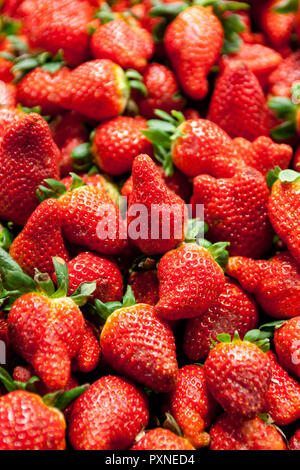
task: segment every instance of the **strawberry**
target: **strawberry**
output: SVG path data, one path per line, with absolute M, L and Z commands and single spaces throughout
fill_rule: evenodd
M 130 450 L 195 450 L 188 440 L 176 435 L 171 431 L 167 429 L 161 428 L 155 428 L 145 433 L 134 445 Z
M 283 438 L 279 431 L 271 424 L 266 423 L 258 417 L 254 418 L 254 419 L 241 422 L 236 422 L 229 416 L 222 414 L 217 420 L 210 430 L 211 442 L 210 450 L 286 450 L 286 446 Z
M 275 348 L 279 359 L 279 363 L 287 370 L 298 378 L 300 377 L 300 316 L 290 319 L 279 328 L 275 331 L 274 340 Z
M 0 106 L 10 107 L 14 108 L 17 104 L 17 93 L 16 88 L 14 85 L 6 83 L 5 82 L 0 80 Z
M 0 80 L 1 80 L 8 83 L 12 81 L 14 78 L 14 76 L 12 72 L 11 71 L 12 65 L 13 67 L 13 62 L 0 56 Z
M 30 276 L 34 276 L 36 268 L 42 273 L 47 273 L 51 275 L 54 271 L 52 260 L 52 256 L 58 256 L 66 261 L 69 259 L 68 253 L 65 247 L 61 229 L 62 211 L 57 201 L 53 199 L 49 199 L 40 204 L 31 215 L 22 231 L 14 240 L 10 248 L 10 256 L 17 262 L 24 272 Z
M 183 343 L 183 351 L 190 360 L 199 360 L 208 356 L 212 339 L 216 341 L 217 336 L 222 333 L 226 333 L 233 336 L 236 330 L 242 339 L 248 331 L 256 327 L 258 319 L 258 312 L 255 304 L 249 295 L 248 295 L 232 281 L 226 280 L 224 289 L 215 303 L 208 308 L 208 310 L 199 317 L 188 320 L 186 327 Z
M 192 200 L 193 205 L 204 204 L 205 214 L 205 220 L 210 228 L 207 234 L 208 239 L 214 242 L 225 240 L 231 243 L 229 250 L 231 256 L 240 255 L 256 257 L 266 254 L 271 247 L 273 235 L 272 229 L 268 219 L 268 206 L 269 191 L 264 178 L 258 171 L 250 167 L 237 169 L 235 175 L 230 178 L 215 179 L 211 176 L 205 175 L 197 176 L 194 180 L 194 192 Z
M 243 62 L 235 62 L 227 65 L 224 71 L 221 75 L 216 85 L 209 107 L 208 119 L 216 123 L 233 138 L 236 137 L 243 137 L 251 141 L 263 135 L 268 135 L 267 110 L 265 97 L 262 89 L 253 73 Z M 239 116 L 238 121 L 235 116 Z
M 272 73 L 269 77 L 270 90 L 270 94 L 274 96 L 283 97 L 291 97 L 291 90 L 293 83 L 300 80 L 300 51 L 296 51 L 284 59 L 279 65 Z
M 69 430 L 69 438 L 73 447 L 78 450 L 122 450 L 130 447 L 138 433 L 147 425 L 149 416 L 147 399 L 144 394 L 136 385 L 125 379 L 113 376 L 105 376 L 94 382 L 85 393 L 75 401 L 70 417 Z
M 6 132 L 9 126 L 14 122 L 18 121 L 22 121 L 25 115 L 25 112 L 17 108 L 9 107 L 10 108 L 4 107 L 0 107 L 0 143 Z
M 292 450 L 300 450 L 300 429 L 298 429 L 295 433 L 290 440 L 289 445 L 289 449 Z
M 267 354 L 271 363 L 272 369 L 272 379 L 267 394 L 267 403 L 266 410 L 277 425 L 287 425 L 300 419 L 300 385 L 278 364 L 276 356 L 273 352 L 269 351 Z
M 300 263 L 300 201 L 299 197 L 300 183 L 300 173 L 292 170 L 285 170 L 280 172 L 280 169 L 275 171 L 275 178 L 278 174 L 278 179 L 273 185 L 268 207 L 269 218 L 274 229 L 280 238 L 286 245 L 298 263 Z
M 294 170 L 296 170 L 296 171 L 300 169 L 300 146 L 298 146 L 295 152 L 295 155 L 293 161 L 293 165 L 292 165 Z
M 85 324 L 85 328 L 84 332 L 82 336 L 82 342 L 79 350 L 75 356 L 72 361 L 72 370 L 78 370 L 82 372 L 88 373 L 96 368 L 99 362 L 101 353 L 100 348 L 98 337 L 96 336 L 96 332 L 92 324 L 86 321 Z
M 87 173 L 82 174 L 78 175 L 82 180 L 82 181 L 88 185 L 93 186 L 98 189 L 105 192 L 115 204 L 118 204 L 120 195 L 119 190 L 116 184 L 112 182 L 112 181 L 107 175 L 103 175 L 98 173 L 91 174 Z M 73 180 L 72 172 L 68 176 L 64 177 L 61 181 L 65 186 L 67 190 L 70 190 Z
M 141 131 L 146 129 L 147 125 L 145 120 L 141 118 L 134 118 L 126 116 L 118 116 L 101 124 L 96 128 L 91 149 L 94 159 L 95 164 L 103 171 L 111 175 L 118 175 L 130 171 L 135 157 L 142 153 L 151 154 L 152 148 L 151 144 Z
M 282 3 L 281 0 L 269 0 L 259 7 L 259 21 L 261 28 L 263 32 L 266 36 L 268 40 L 273 47 L 278 50 L 286 48 L 290 44 L 292 32 L 295 20 L 295 13 L 293 12 L 286 14 L 278 13 L 276 10 L 277 4 L 278 6 Z
M 184 201 L 167 187 L 160 175 L 159 171 L 154 163 L 148 155 L 138 155 L 134 161 L 132 171 L 133 190 L 129 197 L 128 210 L 128 234 L 133 244 L 139 248 L 144 254 L 151 255 L 165 253 L 173 248 L 184 240 L 187 211 Z M 141 213 L 142 221 L 140 232 L 136 230 L 136 212 L 139 205 L 142 205 L 144 213 Z
M 132 289 L 135 298 L 137 303 L 142 303 L 154 306 L 158 302 L 159 298 L 159 285 L 156 271 L 151 270 L 149 271 L 136 271 L 131 273 L 128 282 Z
M 31 48 L 43 49 L 55 55 L 59 50 L 63 51 L 65 59 L 70 66 L 75 66 L 89 59 L 89 37 L 87 29 L 93 15 L 94 9 L 88 1 L 76 0 L 25 0 L 21 6 L 21 10 L 26 13 L 24 14 L 22 31 L 27 35 Z
M 118 372 L 154 390 L 161 392 L 167 392 L 171 391 L 175 384 L 178 371 L 176 356 L 174 336 L 169 326 L 157 317 L 152 306 L 145 304 L 138 304 L 132 306 L 120 308 L 116 310 L 109 316 L 102 330 L 100 338 L 100 343 L 103 359 Z M 104 306 L 100 306 L 102 310 Z
M 158 267 L 158 278 L 160 283 L 159 290 L 159 301 L 155 307 L 156 314 L 164 319 L 171 320 L 196 317 L 204 313 L 218 298 L 224 288 L 225 278 L 222 270 L 213 257 L 226 256 L 225 248 L 227 244 L 221 244 L 213 246 L 207 249 L 197 245 L 196 243 L 187 243 L 165 254 L 160 261 Z
M 184 104 L 184 100 L 179 91 L 177 80 L 173 72 L 167 67 L 158 63 L 152 63 L 148 65 L 143 74 L 143 81 L 147 92 L 145 97 L 141 92 L 133 90 L 133 97 L 138 107 L 139 113 L 144 117 L 148 119 L 155 118 L 155 109 L 159 109 L 169 113 L 173 110 L 182 110 Z
M 123 70 L 118 65 L 111 61 L 106 59 L 99 59 L 83 63 L 71 71 L 68 75 L 58 82 L 59 93 L 58 102 L 63 108 L 74 110 L 92 119 L 99 120 L 110 118 L 122 113 L 126 106 L 129 95 L 129 86 Z
M 209 435 L 204 431 L 211 423 L 214 416 L 217 404 L 212 397 L 206 387 L 203 368 L 196 365 L 189 365 L 179 369 L 176 386 L 167 399 L 167 402 L 171 412 L 182 431 L 185 438 L 188 439 L 195 448 L 200 448 L 209 444 Z
M 10 220 L 18 224 L 23 225 L 38 204 L 35 192 L 39 184 L 46 178 L 58 178 L 58 165 L 59 151 L 52 139 L 46 122 L 38 114 L 32 113 L 28 115 L 24 114 L 21 119 L 13 120 L 7 128 L 0 143 L 0 175 L 2 182 L 0 194 L 1 203 L 0 208 L 0 216 L 6 220 Z

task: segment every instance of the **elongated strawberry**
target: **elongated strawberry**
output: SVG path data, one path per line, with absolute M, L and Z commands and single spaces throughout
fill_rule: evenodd
M 152 306 L 145 304 L 138 304 L 132 306 L 120 308 L 116 310 L 109 316 L 102 330 L 100 338 L 100 343 L 103 359 L 117 371 L 122 374 L 154 390 L 162 392 L 168 392 L 172 390 L 175 385 L 178 369 L 176 358 L 175 343 L 173 333 L 168 325 L 157 317 Z
M 75 402 L 71 414 L 69 426 L 69 438 L 72 445 L 75 449 L 82 450 L 122 450 L 130 447 L 138 433 L 147 425 L 149 416 L 147 398 L 138 387 L 129 381 L 125 379 L 113 376 L 107 376 L 99 379 L 80 397 Z
M 279 328 L 275 331 L 274 340 L 275 347 L 280 363 L 283 367 L 294 375 L 298 378 L 300 377 L 300 316 L 290 319 Z
M 215 303 L 204 313 L 199 317 L 188 320 L 186 327 L 183 343 L 183 348 L 185 353 L 190 360 L 198 360 L 204 358 L 209 354 L 212 338 L 214 342 L 219 334 L 226 333 L 233 336 L 236 330 L 242 339 L 248 331 L 256 327 L 258 318 L 258 312 L 255 304 L 249 295 L 248 295 L 233 282 L 227 280 L 223 291 L 220 295 Z
M 84 332 L 82 336 L 82 342 L 80 348 L 72 362 L 71 366 L 72 370 L 76 370 L 87 373 L 90 372 L 96 368 L 99 362 L 101 354 L 99 340 L 93 327 L 93 325 L 86 321 L 85 324 L 85 328 Z
M 1 106 L 10 107 L 14 108 L 17 104 L 17 93 L 16 89 L 14 85 L 5 83 L 5 82 L 0 80 L 0 104 Z
M 254 419 L 241 422 L 232 420 L 232 417 L 224 414 L 218 418 L 216 423 L 212 427 L 210 431 L 211 443 L 210 450 L 286 450 L 286 445 L 282 436 L 278 430 L 271 424 L 266 423 L 258 417 L 254 418 Z
M 171 431 L 167 429 L 161 428 L 155 428 L 145 433 L 134 445 L 130 450 L 195 450 L 188 440 L 176 435 Z
M 272 372 L 270 361 L 265 353 L 253 342 L 248 341 L 247 337 L 252 340 L 251 332 L 247 334 L 242 342 L 236 334 L 231 342 L 231 335 L 220 335 L 217 339 L 226 341 L 216 344 L 209 354 L 204 365 L 204 370 L 205 378 L 208 389 L 221 406 L 230 416 L 243 419 L 250 419 L 256 416 L 265 409 L 266 401 L 266 395 L 270 384 Z M 261 333 L 257 330 L 251 330 L 255 332 Z
M 213 246 L 208 249 L 199 246 L 195 243 L 189 243 L 182 246 L 165 254 L 161 260 L 158 267 L 158 278 L 160 283 L 159 292 L 159 301 L 155 307 L 155 311 L 157 315 L 164 319 L 171 320 L 196 317 L 202 314 L 216 301 L 223 290 L 225 282 L 225 278 L 221 268 L 214 259 L 214 255 L 226 256 L 226 252 L 224 252 L 224 243 L 217 246 Z
M 0 193 L 1 204 L 0 205 L 0 216 L 7 220 L 11 220 L 18 224 L 23 225 L 38 204 L 35 192 L 39 184 L 46 178 L 58 178 L 58 164 L 59 152 L 57 147 L 53 141 L 47 124 L 39 115 L 32 113 L 22 115 L 22 118 L 12 122 L 7 128 L 0 143 L 0 175 L 2 182 Z
M 295 317 L 300 314 L 299 306 L 300 298 L 300 277 L 299 268 L 296 262 L 288 252 L 284 252 L 273 257 L 270 261 L 260 260 L 255 260 L 243 257 L 236 257 L 230 258 L 226 270 L 227 274 L 238 280 L 244 289 L 249 292 L 254 293 L 257 301 L 267 314 L 273 317 L 281 319 Z
M 139 155 L 134 161 L 132 170 L 133 188 L 129 198 L 128 211 L 128 234 L 132 242 L 145 254 L 150 255 L 164 253 L 168 251 L 184 240 L 187 213 L 184 201 L 169 189 L 161 178 L 160 174 L 151 158 L 147 155 Z M 139 217 L 142 217 L 140 231 L 136 230 L 137 214 L 141 204 L 143 208 Z

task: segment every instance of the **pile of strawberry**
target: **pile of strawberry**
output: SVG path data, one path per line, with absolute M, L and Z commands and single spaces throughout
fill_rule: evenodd
M 255 0 L 244 2 L 226 0 L 142 1 L 114 0 L 109 4 L 99 0 L 3 0 L 0 21 L 0 250 L 0 450 L 191 450 L 205 448 L 212 450 L 273 450 L 300 449 L 300 8 L 299 0 Z M 164 237 L 163 219 L 168 215 L 173 229 Z M 136 207 L 145 207 L 147 216 L 137 223 Z M 195 217 L 186 223 L 186 204 L 190 204 Z M 198 219 L 198 207 L 204 207 L 204 220 Z M 127 198 L 127 207 L 119 201 L 121 195 Z M 137 237 L 128 231 L 135 224 Z M 180 231 L 173 221 L 182 221 Z

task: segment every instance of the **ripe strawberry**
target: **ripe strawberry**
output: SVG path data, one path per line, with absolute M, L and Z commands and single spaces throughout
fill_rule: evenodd
M 300 80 L 300 51 L 296 51 L 284 59 L 279 65 L 272 73 L 269 77 L 270 90 L 270 94 L 274 96 L 287 97 L 291 97 L 291 90 L 293 83 Z
M 211 442 L 210 450 L 286 450 L 286 446 L 282 436 L 275 426 L 264 422 L 258 417 L 251 420 L 236 422 L 229 416 L 224 414 L 219 417 L 217 421 L 210 430 Z
M 12 108 L 16 107 L 17 103 L 17 93 L 16 88 L 14 85 L 6 83 L 5 82 L 0 80 L 0 106 L 8 107 L 12 107 Z
M 135 157 L 142 153 L 152 154 L 152 145 L 142 133 L 147 127 L 146 121 L 142 118 L 134 118 L 126 116 L 118 116 L 101 124 L 96 128 L 91 149 L 96 165 L 103 171 L 111 175 L 118 175 L 130 171 Z
M 267 354 L 271 363 L 272 369 L 272 379 L 267 394 L 267 403 L 266 410 L 277 425 L 287 425 L 300 419 L 300 384 L 293 379 L 278 363 L 275 354 L 270 351 Z
M 132 289 L 135 298 L 137 303 L 142 303 L 154 306 L 159 300 L 159 284 L 156 271 L 152 270 L 148 271 L 141 271 L 131 272 L 128 282 Z
M 229 252 L 231 256 L 238 255 L 251 256 L 255 258 L 266 254 L 272 245 L 273 232 L 268 219 L 268 212 L 267 208 L 269 195 L 269 191 L 264 178 L 258 171 L 250 167 L 243 169 L 238 169 L 233 177 L 217 179 L 207 175 L 200 175 L 194 179 L 194 192 L 192 200 L 193 205 L 204 204 L 205 212 L 205 220 L 209 227 L 207 238 L 215 243 L 224 240 L 230 242 Z
M 258 319 L 258 312 L 255 304 L 249 295 L 248 295 L 232 281 L 227 280 L 223 291 L 214 304 L 210 306 L 208 310 L 199 317 L 188 320 L 186 327 L 183 343 L 183 351 L 190 360 L 199 360 L 206 357 L 210 352 L 211 338 L 215 341 L 218 334 L 226 333 L 233 336 L 236 330 L 242 339 L 248 331 L 256 327 Z
M 189 243 L 183 245 L 176 249 L 168 252 L 162 258 L 159 263 L 158 270 L 158 278 L 160 283 L 159 292 L 160 299 L 155 308 L 156 314 L 164 319 L 171 320 L 196 317 L 204 313 L 218 298 L 224 288 L 225 278 L 221 268 L 214 259 L 214 255 L 222 254 L 223 246 L 213 246 L 208 249 L 201 247 L 194 243 Z
M 107 376 L 99 379 L 90 386 L 88 390 L 75 401 L 71 414 L 69 426 L 69 438 L 73 447 L 78 450 L 123 450 L 130 447 L 138 433 L 147 425 L 149 416 L 147 399 L 140 389 L 128 380 L 113 376 Z
M 0 205 L 0 216 L 6 220 L 10 220 L 18 224 L 23 225 L 38 204 L 35 192 L 39 184 L 46 178 L 58 178 L 58 165 L 59 151 L 52 139 L 46 122 L 37 114 L 32 113 L 28 115 L 24 114 L 21 119 L 13 121 L 7 128 L 0 143 L 0 177 L 2 181 L 0 193 L 1 204 Z
M 62 211 L 57 201 L 50 199 L 43 202 L 37 207 L 28 220 L 25 226 L 18 236 L 14 240 L 10 248 L 9 252 L 12 258 L 17 262 L 24 272 L 30 276 L 34 276 L 36 269 L 51 276 L 54 271 L 52 259 L 53 256 L 58 256 L 68 262 L 69 257 L 65 247 L 61 229 Z
M 73 358 L 71 366 L 72 366 L 72 370 L 76 370 L 87 373 L 90 372 L 96 368 L 99 362 L 101 353 L 99 344 L 98 333 L 96 337 L 96 332 L 92 324 L 86 321 L 85 326 L 84 332 L 82 336 L 82 342 L 79 350 L 74 358 Z
M 217 83 L 209 107 L 208 119 L 216 123 L 233 138 L 236 137 L 243 137 L 251 141 L 263 135 L 268 135 L 267 111 L 266 102 L 263 91 L 256 78 L 249 68 L 244 63 L 238 62 L 228 64 Z
M 243 257 L 236 257 L 230 258 L 226 269 L 226 273 L 239 281 L 243 288 L 247 291 L 255 294 L 255 297 L 258 303 L 268 315 L 279 319 L 288 318 L 299 316 L 300 312 L 299 308 L 300 302 L 300 272 L 296 262 L 288 252 L 279 253 L 269 261 L 261 260 L 255 260 Z
M 18 121 L 22 121 L 25 115 L 25 112 L 24 112 L 19 109 L 10 107 L 11 108 L 1 107 L 0 108 L 0 144 L 2 140 L 2 139 L 6 133 L 8 128 L 14 122 Z
M 253 338 L 252 332 L 256 332 L 258 330 L 253 330 L 245 336 L 243 342 L 235 334 L 232 341 L 230 335 L 220 335 L 217 339 L 227 341 L 218 343 L 210 352 L 205 362 L 204 367 L 205 378 L 208 389 L 213 396 L 230 416 L 243 419 L 250 419 L 256 416 L 265 409 L 266 399 L 266 395 L 270 384 L 272 372 L 270 361 L 265 353 L 253 342 L 247 341 Z
M 17 390 L 0 397 L 0 446 L 1 450 L 64 450 L 66 446 L 65 437 L 65 432 L 66 424 L 62 413 L 58 410 L 54 408 L 50 408 L 45 404 L 40 396 L 23 390 Z
M 292 170 L 283 170 L 285 171 L 279 172 L 278 179 L 273 185 L 268 208 L 269 218 L 274 229 L 282 241 L 287 245 L 288 249 L 299 264 L 300 262 L 300 200 L 299 196 L 300 184 L 300 173 Z
M 290 319 L 279 328 L 275 331 L 274 340 L 275 348 L 279 359 L 279 363 L 287 370 L 297 377 L 300 378 L 300 316 Z
M 165 253 L 173 248 L 184 240 L 186 219 L 187 213 L 184 201 L 167 187 L 153 161 L 148 155 L 140 155 L 135 158 L 132 169 L 133 189 L 129 197 L 128 210 L 128 234 L 133 244 L 139 248 L 144 254 L 151 255 Z M 141 213 L 142 221 L 140 232 L 136 231 L 135 225 L 136 215 L 136 206 L 143 204 L 144 213 Z
M 295 433 L 290 440 L 289 445 L 289 450 L 300 450 L 300 429 L 298 429 Z
M 129 95 L 129 86 L 123 70 L 118 65 L 111 61 L 106 59 L 99 59 L 83 63 L 74 69 L 58 83 L 59 93 L 58 102 L 62 107 L 76 111 L 92 119 L 99 120 L 110 118 L 122 113 L 126 106 Z
M 175 434 L 171 431 L 167 429 L 161 428 L 155 428 L 145 433 L 134 445 L 130 450 L 194 450 L 194 448 L 187 439 L 185 439 Z
M 155 109 L 159 109 L 169 113 L 173 110 L 182 110 L 184 103 L 184 99 L 180 94 L 178 84 L 175 75 L 170 69 L 163 65 L 158 63 L 150 63 L 147 67 L 143 75 L 143 82 L 146 88 L 147 92 L 146 96 L 139 91 L 133 90 L 133 97 L 138 107 L 139 113 L 144 117 L 148 119 L 155 118 Z
M 93 174 L 84 173 L 84 174 L 77 175 L 82 179 L 82 181 L 88 185 L 93 186 L 98 189 L 105 192 L 112 200 L 116 204 L 118 204 L 120 195 L 117 185 L 110 180 L 108 176 L 97 173 Z M 65 186 L 67 190 L 70 190 L 73 180 L 73 173 L 70 174 L 61 180 L 61 181 Z
M 182 431 L 185 438 L 188 439 L 195 448 L 203 447 L 209 445 L 209 435 L 204 431 L 211 423 L 215 413 L 217 405 L 208 390 L 206 386 L 203 368 L 196 365 L 189 365 L 179 369 L 178 376 L 175 388 L 167 398 L 167 402 L 171 412 Z
M 294 159 L 293 158 L 293 163 L 292 165 L 294 170 L 297 171 L 300 169 L 300 146 L 298 146 L 295 152 Z
M 8 83 L 12 81 L 14 78 L 14 76 L 12 72 L 11 71 L 12 65 L 13 67 L 13 62 L 2 57 L 0 57 L 0 80 L 1 80 Z
M 132 306 L 118 309 L 108 317 L 101 333 L 100 339 L 100 343 L 103 359 L 118 372 L 154 390 L 162 392 L 169 392 L 175 386 L 178 369 L 176 358 L 175 343 L 174 337 L 170 327 L 156 316 L 152 306 L 145 304 L 140 304 Z
M 24 12 L 22 31 L 27 35 L 31 47 L 35 49 L 43 49 L 55 55 L 59 50 L 63 50 L 65 59 L 70 66 L 75 66 L 89 59 L 89 45 L 88 24 L 92 18 L 94 10 L 88 1 L 78 0 L 25 0 L 21 6 L 21 12 Z
M 279 50 L 287 48 L 291 41 L 291 37 L 295 21 L 295 12 L 284 14 L 276 12 L 276 6 L 282 4 L 281 0 L 268 0 L 267 2 L 263 2 L 262 6 L 260 1 L 259 11 L 259 15 L 258 19 L 261 28 L 263 32 L 266 36 L 269 42 L 275 49 Z

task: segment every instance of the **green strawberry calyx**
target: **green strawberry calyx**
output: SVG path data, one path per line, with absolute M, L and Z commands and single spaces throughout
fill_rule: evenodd
M 53 57 L 49 52 L 43 52 L 37 55 L 35 54 L 25 53 L 13 59 L 14 65 L 11 70 L 15 76 L 14 83 L 18 83 L 24 76 L 36 68 L 41 67 L 45 71 L 49 72 L 50 74 L 54 74 L 60 70 L 65 64 L 62 50 L 58 50 L 60 51 Z
M 32 376 L 27 382 L 23 382 L 15 380 L 11 377 L 11 376 L 4 368 L 0 367 L 0 380 L 1 382 L 4 386 L 8 393 L 9 392 L 10 392 L 18 390 L 30 391 L 31 392 L 36 393 L 36 389 L 34 383 L 39 382 L 39 378 L 36 376 Z
M 273 8 L 273 11 L 280 14 L 287 14 L 295 12 L 299 11 L 298 10 L 298 8 L 299 0 L 282 0 L 281 2 L 277 3 L 276 4 Z
M 281 183 L 286 184 L 291 184 L 299 181 L 300 179 L 300 173 L 294 170 L 289 169 L 283 170 L 278 166 L 276 166 L 274 170 L 270 170 L 267 175 L 266 178 L 267 184 L 271 189 L 273 185 L 278 179 Z
M 114 311 L 132 306 L 136 304 L 136 301 L 132 289 L 130 285 L 128 285 L 125 293 L 123 297 L 121 302 L 115 301 L 104 303 L 97 299 L 92 307 L 93 312 L 97 314 L 101 319 L 104 323 L 107 319 Z
M 223 270 L 225 270 L 226 266 L 227 266 L 229 257 L 229 253 L 227 249 L 230 245 L 230 243 L 228 242 L 220 242 L 213 244 L 207 240 L 205 239 L 200 239 L 196 241 L 197 245 L 206 249 L 213 257 L 216 263 L 218 263 Z
M 269 339 L 270 337 L 270 333 L 266 331 L 266 332 L 262 331 L 258 329 L 255 329 L 248 331 L 242 340 L 237 330 L 232 337 L 229 333 L 224 333 L 217 335 L 216 340 L 218 341 L 214 341 L 211 337 L 210 339 L 212 344 L 211 349 L 219 343 L 233 343 L 237 342 L 242 341 L 246 341 L 254 344 L 260 349 L 264 352 L 268 352 L 270 348 L 270 343 Z
M 72 183 L 69 189 L 67 190 L 66 186 L 61 182 L 51 178 L 45 179 L 42 185 L 39 185 L 36 191 L 37 199 L 41 202 L 47 199 L 52 198 L 58 199 L 65 194 L 85 185 L 86 187 L 86 184 L 81 177 L 76 174 L 71 172 L 70 174 L 72 177 Z
M 297 124 L 296 124 L 299 105 L 294 103 L 290 98 L 286 97 L 271 97 L 267 104 L 270 109 L 275 112 L 276 117 L 282 122 L 271 130 L 271 134 L 274 139 L 279 140 L 286 140 L 291 138 L 297 134 Z M 293 85 L 292 90 L 292 94 L 296 94 L 296 90 Z

